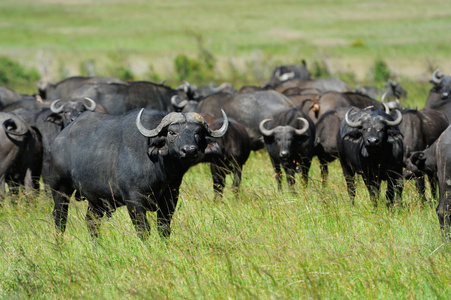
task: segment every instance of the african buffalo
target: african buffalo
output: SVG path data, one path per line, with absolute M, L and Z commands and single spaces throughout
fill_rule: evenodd
M 25 97 L 27 96 L 25 95 L 23 95 L 13 90 L 6 87 L 0 87 L 0 109 L 1 109 L 6 106 Z
M 89 77 L 75 76 L 73 77 L 69 77 L 59 82 L 54 84 L 46 81 L 41 80 L 38 84 L 38 89 L 40 97 L 45 100 L 49 100 L 64 99 L 69 98 L 72 93 L 82 86 L 86 84 L 101 83 L 120 83 L 125 84 L 125 82 L 117 78 L 97 77 Z
M 308 88 L 312 88 L 320 90 L 322 92 L 334 91 L 339 92 L 350 92 L 352 89 L 343 81 L 338 78 L 320 78 L 316 79 L 307 80 L 299 79 L 293 79 L 285 81 L 278 85 L 273 88 L 280 92 L 287 88 L 296 87 L 304 89 Z
M 270 119 L 265 119 L 260 122 L 259 128 L 264 138 L 265 148 L 270 157 L 272 165 L 275 171 L 279 190 L 282 188 L 282 174 L 281 167 L 285 170 L 287 181 L 291 190 L 295 182 L 295 171 L 301 172 L 303 183 L 306 186 L 308 182 L 308 174 L 310 167 L 313 154 L 315 131 L 315 127 L 313 122 L 307 115 L 295 108 L 292 108 L 276 114 Z
M 451 100 L 451 76 L 447 75 L 440 74 L 440 69 L 437 69 L 433 72 L 431 82 L 433 86 L 430 91 L 425 105 L 426 108 L 430 108 L 434 104 L 439 102 L 443 100 Z
M 146 215 L 146 211 L 157 211 L 157 224 L 160 235 L 167 238 L 170 234 L 170 224 L 177 205 L 180 185 L 184 174 L 195 163 L 199 154 L 218 148 L 215 139 L 224 135 L 228 126 L 227 115 L 223 112 L 224 123 L 219 130 L 211 130 L 202 116 L 196 113 L 167 113 L 142 109 L 132 111 L 122 115 L 112 115 L 97 113 L 86 113 L 77 118 L 56 137 L 51 148 L 52 157 L 51 161 L 52 175 L 50 182 L 55 205 L 53 213 L 56 226 L 61 234 L 65 231 L 70 198 L 75 189 L 77 198 L 84 197 L 89 201 L 86 217 L 86 222 L 92 238 L 98 237 L 101 219 L 105 214 L 109 216 L 119 207 L 126 206 L 139 237 L 143 239 L 151 230 Z
M 420 178 L 427 176 L 429 180 L 431 188 L 431 194 L 434 199 L 437 199 L 437 189 L 438 185 L 437 168 L 437 163 L 435 154 L 437 142 L 435 142 L 427 148 L 421 151 L 413 151 L 409 153 L 405 159 L 405 168 L 403 173 L 403 177 L 408 180 Z
M 271 77 L 269 81 L 265 83 L 265 86 L 270 86 L 275 87 L 288 80 L 294 79 L 311 80 L 311 74 L 307 67 L 305 60 L 302 60 L 302 65 L 292 64 L 294 65 L 284 65 L 275 67 L 272 73 Z
M 403 117 L 402 121 L 399 125 L 399 129 L 404 138 L 403 137 L 404 158 L 403 158 L 405 167 L 407 164 L 407 160 L 411 152 L 424 150 L 434 142 L 448 126 L 449 124 L 448 120 L 443 113 L 432 109 L 425 109 L 419 110 L 407 109 L 401 111 Z M 416 179 L 416 185 L 423 201 L 426 201 L 425 192 L 425 186 L 424 177 L 422 176 Z
M 229 118 L 229 123 L 227 131 L 224 136 L 217 139 L 220 150 L 216 153 L 206 154 L 202 161 L 203 162 L 209 162 L 213 181 L 213 187 L 215 194 L 215 199 L 223 197 L 223 192 L 225 185 L 225 179 L 226 175 L 232 173 L 234 178 L 233 181 L 233 191 L 237 196 L 239 193 L 243 167 L 247 160 L 251 152 L 250 145 L 250 141 L 245 127 L 233 119 Z M 208 122 L 211 129 L 216 130 L 222 127 L 224 120 L 222 117 Z M 207 120 L 207 117 L 203 117 Z
M 42 147 L 41 138 L 38 132 L 32 127 L 28 126 L 26 122 L 20 117 L 12 113 L 6 113 L 0 112 L 0 122 L 2 125 L 0 132 L 0 194 L 1 198 L 5 192 L 5 183 L 8 184 L 10 191 L 16 192 L 16 188 L 20 185 L 24 185 L 27 191 L 39 189 L 39 183 L 42 161 Z
M 138 108 L 146 108 L 169 112 L 174 111 L 171 102 L 172 96 L 177 95 L 183 100 L 188 99 L 186 93 L 182 90 L 173 89 L 167 86 L 146 81 L 134 81 L 126 84 L 114 83 L 102 83 L 88 84 L 84 85 L 72 93 L 70 97 L 79 98 L 83 98 L 87 97 L 104 106 L 110 114 L 122 114 L 128 111 Z
M 396 110 L 396 118 L 395 120 L 382 109 L 377 109 L 373 107 L 369 107 L 361 110 L 356 113 L 351 115 L 352 107 L 345 115 L 345 117 L 340 126 L 340 130 L 337 139 L 339 158 L 346 181 L 348 193 L 352 204 L 354 204 L 355 192 L 354 178 L 356 173 L 361 174 L 368 191 L 373 204 L 377 206 L 377 199 L 379 195 L 381 182 L 383 180 L 387 181 L 387 188 L 386 197 L 388 201 L 387 205 L 393 205 L 395 196 L 398 201 L 401 197 L 403 186 L 402 170 L 403 164 L 403 138 L 398 126 L 401 122 L 403 117 L 400 111 Z
M 448 239 L 451 239 L 450 231 L 451 221 L 451 157 L 450 153 L 451 145 L 451 125 L 442 134 L 437 141 L 435 156 L 436 156 L 437 168 L 437 173 L 439 185 L 439 203 L 436 209 L 436 211 L 443 236 Z

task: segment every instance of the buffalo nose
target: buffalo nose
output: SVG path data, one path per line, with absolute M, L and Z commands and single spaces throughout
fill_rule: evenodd
M 283 150 L 285 151 L 281 151 L 279 154 L 280 157 L 283 158 L 287 158 L 289 155 L 289 151 Z
M 378 143 L 379 141 L 379 139 L 375 137 L 371 137 L 367 139 L 368 144 L 370 145 L 374 145 Z
M 182 152 L 187 155 L 190 156 L 197 154 L 197 147 L 196 147 L 192 145 L 188 146 L 184 146 L 182 149 Z

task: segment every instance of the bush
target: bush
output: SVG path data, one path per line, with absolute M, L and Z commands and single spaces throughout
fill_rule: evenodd
M 27 70 L 17 62 L 12 60 L 8 57 L 4 56 L 0 56 L 0 85 L 20 84 L 27 83 L 34 83 L 39 80 L 40 76 L 37 70 L 33 69 Z
M 391 78 L 391 72 L 388 67 L 386 63 L 382 60 L 381 59 L 377 59 L 374 64 L 373 71 L 374 80 L 378 82 L 386 81 Z

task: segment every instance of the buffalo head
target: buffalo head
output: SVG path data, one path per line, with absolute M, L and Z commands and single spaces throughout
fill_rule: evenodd
M 367 157 L 371 155 L 379 155 L 385 149 L 383 149 L 387 142 L 391 143 L 403 137 L 397 127 L 402 121 L 402 115 L 399 110 L 395 110 L 396 114 L 396 118 L 394 119 L 387 113 L 388 109 L 386 105 L 386 111 L 372 108 L 366 108 L 352 115 L 350 115 L 354 108 L 349 109 L 345 115 L 344 122 L 348 128 L 344 134 L 342 134 L 344 140 L 360 144 L 360 153 L 363 157 Z
M 143 109 L 139 112 L 136 121 L 136 125 L 139 131 L 143 136 L 151 138 L 148 154 L 151 156 L 156 155 L 169 155 L 172 157 L 182 159 L 196 159 L 200 152 L 220 151 L 219 146 L 215 139 L 221 137 L 226 133 L 228 126 L 228 117 L 222 109 L 224 121 L 223 125 L 217 130 L 212 130 L 202 116 L 197 113 L 186 113 L 186 114 L 174 112 L 165 116 L 157 127 L 153 129 L 149 129 L 145 128 L 141 121 Z
M 431 82 L 434 84 L 433 91 L 440 94 L 442 100 L 451 98 L 451 76 L 447 75 L 440 74 L 440 69 L 438 68 L 433 72 Z
M 54 123 L 61 124 L 65 127 L 78 117 L 82 113 L 86 111 L 94 111 L 96 108 L 96 102 L 91 99 L 86 97 L 85 100 L 88 102 L 80 101 L 65 101 L 63 102 L 59 99 L 52 102 L 50 106 L 52 113 L 48 118 L 48 120 Z
M 265 126 L 266 123 L 272 121 L 272 119 L 266 119 L 260 122 L 259 127 L 260 131 L 264 137 L 272 137 L 277 148 L 279 151 L 278 155 L 280 160 L 286 160 L 292 155 L 291 150 L 294 147 L 293 142 L 295 142 L 295 139 L 304 135 L 308 131 L 309 127 L 309 122 L 304 118 L 301 117 L 297 119 L 302 122 L 303 126 L 299 129 L 288 125 L 284 126 L 277 126 L 272 129 L 266 129 Z

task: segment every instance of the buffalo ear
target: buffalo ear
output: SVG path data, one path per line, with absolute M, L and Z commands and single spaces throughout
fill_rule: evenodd
M 60 125 L 62 124 L 62 116 L 56 113 L 53 113 L 49 115 L 46 119 L 47 122 L 51 122 L 55 124 Z
M 208 137 L 206 137 L 207 142 L 207 146 L 204 151 L 204 153 L 208 155 L 215 154 L 222 155 L 223 153 L 223 149 L 216 138 Z
M 158 156 L 156 155 L 161 155 L 163 156 L 168 154 L 168 147 L 166 142 L 166 138 L 165 136 L 161 136 L 150 140 L 149 145 L 147 152 L 148 156 L 152 158 Z
M 402 141 L 403 140 L 403 136 L 401 132 L 398 130 L 393 129 L 389 129 L 387 132 L 388 136 L 388 142 L 393 143 L 400 140 Z

